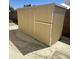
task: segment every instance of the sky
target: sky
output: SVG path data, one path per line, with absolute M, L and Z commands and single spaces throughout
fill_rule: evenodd
M 64 0 L 9 0 L 9 4 L 15 9 L 17 8 L 21 8 L 25 5 L 29 4 L 34 5 L 39 5 L 44 4 L 55 3 L 60 4 L 64 3 Z

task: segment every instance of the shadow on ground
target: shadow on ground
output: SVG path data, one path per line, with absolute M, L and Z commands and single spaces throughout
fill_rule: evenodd
M 22 32 L 17 29 L 18 30 L 10 30 L 9 33 L 9 39 L 16 47 L 23 55 L 27 55 L 26 54 L 40 49 L 42 49 L 47 47 L 49 47 L 44 44 L 38 41 L 27 35 L 26 35 Z
M 69 45 L 70 45 L 70 38 L 65 36 L 61 36 L 60 40 L 59 41 L 63 42 Z

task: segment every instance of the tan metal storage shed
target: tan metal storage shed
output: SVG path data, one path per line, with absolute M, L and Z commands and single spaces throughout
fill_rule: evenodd
M 65 8 L 59 6 L 55 4 L 49 4 L 45 5 L 36 6 L 21 8 L 17 9 L 18 15 L 18 19 L 19 29 L 25 33 L 31 36 L 44 43 L 48 45 L 52 45 L 53 44 L 57 41 L 58 41 L 61 35 L 63 26 L 65 12 Z

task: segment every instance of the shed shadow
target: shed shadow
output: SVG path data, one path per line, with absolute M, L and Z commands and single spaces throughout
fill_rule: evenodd
M 48 47 L 48 46 L 36 40 L 30 36 L 25 34 L 17 29 L 15 30 L 10 30 L 9 33 L 9 39 L 16 47 L 23 55 L 26 55 L 28 53 L 41 49 Z

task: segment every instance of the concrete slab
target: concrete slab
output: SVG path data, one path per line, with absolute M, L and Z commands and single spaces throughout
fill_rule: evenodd
M 18 29 L 18 25 L 17 25 L 14 23 L 9 23 L 9 30 L 11 30 Z
M 69 49 L 69 45 L 67 45 L 61 42 L 57 42 L 56 44 L 50 47 L 46 48 L 36 51 L 31 52 L 25 55 L 22 55 L 18 49 L 14 46 L 14 45 L 13 43 L 11 47 L 10 45 L 10 52 L 9 55 L 10 53 L 9 58 L 12 59 L 60 59 L 58 58 L 63 59 L 70 59 L 69 56 L 70 58 Z M 12 42 L 11 41 L 11 43 L 12 43 Z M 62 45 L 63 45 L 63 46 L 62 47 Z
M 15 27 L 17 29 L 13 29 L 11 25 L 10 28 L 10 35 L 9 33 L 10 37 L 9 39 L 10 39 L 9 43 L 10 41 L 9 46 L 9 58 L 12 59 L 69 59 L 70 55 L 70 46 L 66 44 L 59 41 L 55 43 L 55 44 L 50 47 L 47 47 L 43 44 L 39 42 L 38 42 L 31 37 L 30 37 L 27 35 L 26 35 L 18 30 L 17 28 L 17 24 Z M 37 46 L 37 50 L 35 50 L 36 48 Z M 29 40 L 24 40 L 27 39 Z M 28 51 L 29 53 L 27 53 Z M 41 47 L 43 48 L 40 48 Z M 30 52 L 29 51 L 30 49 Z

